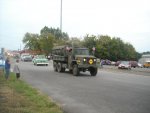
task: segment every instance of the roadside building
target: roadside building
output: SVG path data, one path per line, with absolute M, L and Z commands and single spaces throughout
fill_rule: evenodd
M 139 59 L 139 63 L 143 64 L 147 61 L 150 61 L 150 54 L 144 54 L 146 55 L 141 55 L 143 56 Z

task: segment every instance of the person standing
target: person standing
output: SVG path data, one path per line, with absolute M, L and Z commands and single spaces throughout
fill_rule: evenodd
M 9 57 L 8 56 L 5 62 L 5 79 L 7 80 L 8 79 L 10 74 L 10 70 L 11 66 Z
M 13 71 L 16 75 L 16 78 L 19 79 L 20 77 L 20 73 L 19 64 L 19 60 L 17 59 L 15 64 L 14 67 Z

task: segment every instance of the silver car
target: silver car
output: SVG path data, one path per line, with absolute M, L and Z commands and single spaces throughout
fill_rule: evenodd
M 119 65 L 118 64 L 118 69 L 131 69 L 131 65 L 129 61 L 121 61 Z
M 32 56 L 29 54 L 22 54 L 21 57 L 21 61 L 25 61 L 23 62 L 27 61 L 30 61 L 31 63 L 32 59 Z

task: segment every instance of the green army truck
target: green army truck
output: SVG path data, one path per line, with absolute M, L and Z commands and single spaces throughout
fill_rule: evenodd
M 66 45 L 62 46 L 57 46 L 52 49 L 52 55 L 54 71 L 63 72 L 67 69 L 69 69 L 70 72 L 73 73 L 74 76 L 78 76 L 80 73 L 80 71 L 84 71 L 82 72 L 89 71 L 91 75 L 92 76 L 96 76 L 98 69 L 98 67 L 99 59 L 98 59 L 92 55 L 89 54 L 89 52 L 88 48 L 74 47 L 70 47 Z

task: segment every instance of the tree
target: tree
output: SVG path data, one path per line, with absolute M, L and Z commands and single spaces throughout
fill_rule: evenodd
M 40 34 L 42 35 L 43 34 L 52 33 L 50 34 L 54 35 L 55 39 L 58 40 L 68 40 L 69 38 L 68 34 L 64 32 L 60 32 L 62 31 L 58 28 L 57 29 L 50 27 L 52 28 L 48 28 L 46 25 L 45 27 L 41 29 Z
M 53 46 L 64 45 L 68 44 L 78 46 L 83 46 L 89 48 L 89 49 L 91 53 L 93 52 L 92 48 L 94 47 L 96 48 L 95 52 L 95 56 L 99 58 L 113 60 L 113 61 L 122 60 L 137 60 L 140 56 L 141 58 L 141 54 L 137 53 L 135 49 L 130 43 L 126 43 L 121 40 L 120 38 L 116 37 L 111 38 L 110 36 L 106 35 L 98 35 L 98 36 L 86 34 L 88 35 L 84 36 L 84 40 L 82 41 L 78 38 L 73 38 L 69 39 L 69 37 L 67 33 L 61 32 L 61 31 L 58 27 L 57 29 L 50 27 L 52 28 L 49 28 L 45 26 L 45 27 L 41 29 L 40 34 L 41 35 L 30 33 L 26 33 L 23 39 L 23 43 L 25 44 L 25 48 L 27 49 L 34 50 L 38 50 L 45 53 L 47 56 L 51 51 Z M 147 53 L 149 53 L 148 51 Z
M 96 47 L 96 36 L 92 35 L 90 37 L 88 33 L 84 38 L 83 42 L 82 43 L 83 46 L 89 48 L 90 52 L 92 53 L 93 50 L 91 49 L 94 47 Z
M 124 44 L 125 48 L 124 52 L 126 52 L 126 57 L 127 59 L 125 60 L 136 60 L 136 56 L 137 58 L 136 54 L 137 55 L 134 47 L 129 43 L 126 43 Z
M 53 46 L 54 40 L 54 36 L 52 34 L 48 33 L 43 34 L 41 35 L 29 33 L 26 33 L 23 39 L 23 43 L 25 44 L 25 49 L 31 50 L 34 51 L 38 51 L 43 54 L 43 53 L 47 55 L 51 52 Z
M 24 40 L 22 40 L 25 45 L 24 49 L 25 47 L 25 49 L 36 50 L 41 50 L 39 40 L 40 36 L 37 34 L 30 33 L 26 33 L 23 39 Z
M 111 37 L 110 37 L 106 35 L 107 36 L 103 35 L 99 35 L 96 42 L 96 52 L 97 56 L 103 59 L 110 59 L 111 43 L 110 45 L 111 41 Z
M 40 46 L 42 51 L 47 55 L 52 51 L 54 40 L 54 36 L 52 34 L 48 33 L 46 34 L 41 35 L 39 40 L 40 42 Z
M 112 43 L 111 50 L 111 57 L 112 55 L 111 60 L 115 61 L 120 60 L 122 60 L 127 57 L 126 56 L 124 49 L 124 43 L 120 38 L 116 37 L 114 37 L 113 39 L 112 37 L 111 43 L 112 41 L 111 45 Z
M 141 53 L 144 55 L 145 54 L 150 54 L 150 51 L 145 52 Z

